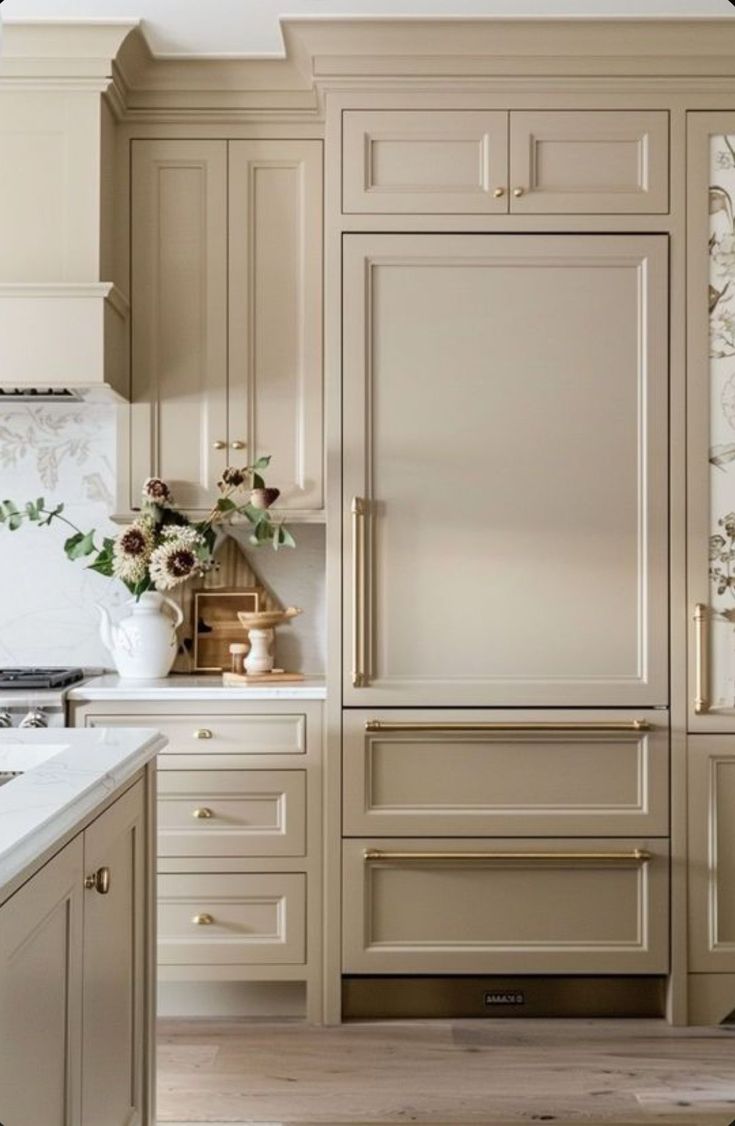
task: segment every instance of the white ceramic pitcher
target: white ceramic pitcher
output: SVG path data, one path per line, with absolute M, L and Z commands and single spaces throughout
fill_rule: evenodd
M 131 608 L 131 612 L 117 623 L 113 623 L 106 608 L 101 605 L 97 606 L 101 616 L 100 630 L 102 640 L 112 657 L 119 675 L 126 679 L 155 679 L 167 676 L 175 659 L 178 645 L 176 631 L 183 621 L 183 614 L 179 606 L 171 599 L 157 592 L 145 592 L 137 599 L 131 599 L 125 604 Z M 170 607 L 174 615 L 174 621 L 164 610 L 164 605 Z

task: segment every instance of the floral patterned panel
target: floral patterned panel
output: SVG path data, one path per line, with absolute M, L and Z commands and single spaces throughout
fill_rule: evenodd
M 713 704 L 731 708 L 735 703 L 735 636 L 731 625 L 735 622 L 735 136 L 712 136 L 710 143 L 709 245 L 710 389 L 710 515 L 712 532 L 710 543 L 711 602 L 714 610 L 713 649 Z
M 0 665 L 54 664 L 109 665 L 109 658 L 99 639 L 97 601 L 113 607 L 128 597 L 125 589 L 66 560 L 60 545 L 66 534 L 62 527 L 28 528 L 0 537 Z M 114 505 L 115 459 L 115 407 L 108 406 L 17 403 L 0 411 L 0 497 L 39 496 L 54 504 L 63 502 L 73 522 L 108 534 L 115 529 L 108 519 Z

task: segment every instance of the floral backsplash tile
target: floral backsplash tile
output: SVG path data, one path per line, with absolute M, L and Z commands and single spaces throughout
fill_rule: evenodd
M 0 526 L 0 665 L 59 664 L 110 667 L 111 660 L 99 637 L 99 617 L 95 604 L 102 603 L 115 613 L 130 596 L 123 586 L 66 560 L 61 546 L 69 530 L 56 523 L 47 528 L 25 527 L 12 533 Z M 70 519 L 81 528 L 96 528 L 99 540 L 120 530 L 109 518 L 115 503 L 116 441 L 116 407 L 112 405 L 20 403 L 0 409 L 0 499 L 24 500 L 43 496 L 50 506 L 63 502 Z M 258 557 L 258 571 L 286 603 L 303 606 L 304 614 L 284 639 L 284 657 L 311 674 L 325 671 L 324 608 L 324 534 L 321 526 L 299 528 L 296 553 L 266 553 L 268 558 Z
M 109 660 L 99 638 L 97 601 L 114 608 L 124 600 L 126 592 L 80 566 L 71 565 L 65 558 L 60 544 L 66 536 L 63 527 L 25 528 L 13 533 L 0 528 L 0 665 L 53 663 L 108 666 Z M 73 522 L 107 533 L 115 529 L 108 517 L 114 505 L 116 427 L 114 406 L 79 404 L 17 404 L 0 411 L 0 493 L 2 497 L 44 497 L 52 503 L 63 502 Z

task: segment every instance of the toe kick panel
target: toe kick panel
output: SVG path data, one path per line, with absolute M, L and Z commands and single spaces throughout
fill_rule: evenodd
M 655 839 L 464 839 L 353 839 L 343 842 L 344 973 L 386 973 L 665 973 L 668 969 L 668 842 Z

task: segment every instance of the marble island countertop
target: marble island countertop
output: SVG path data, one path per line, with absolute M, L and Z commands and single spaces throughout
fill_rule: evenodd
M 215 674 L 205 675 L 173 674 L 166 678 L 155 680 L 125 680 L 114 674 L 108 674 L 91 678 L 71 689 L 68 694 L 69 699 L 80 702 L 103 700 L 151 701 L 182 700 L 194 701 L 253 700 L 281 699 L 286 700 L 321 700 L 326 698 L 326 687 L 324 677 L 308 677 L 297 683 L 278 683 L 253 686 L 223 686 L 221 677 Z
M 23 772 L 0 786 L 0 901 L 54 849 L 78 825 L 157 754 L 166 744 L 166 739 L 154 730 L 139 728 L 98 728 L 84 729 L 0 729 L 0 776 Z

